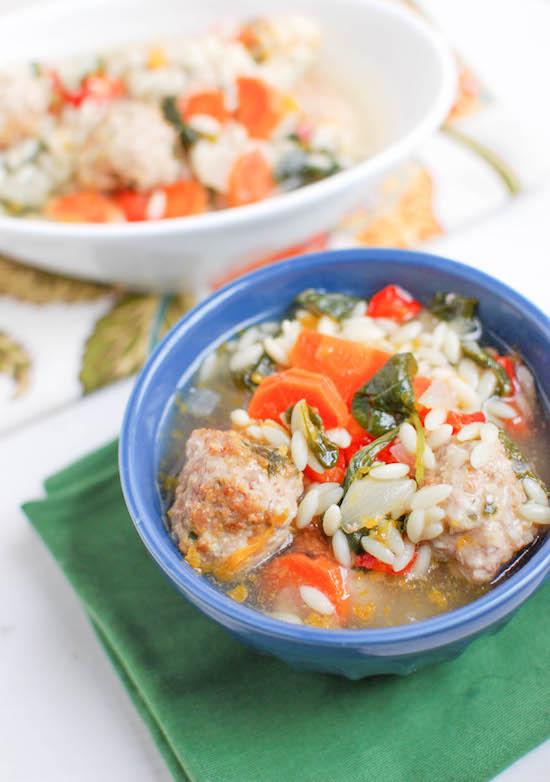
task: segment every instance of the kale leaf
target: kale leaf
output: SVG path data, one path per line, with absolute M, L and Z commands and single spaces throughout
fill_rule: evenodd
M 410 418 L 415 413 L 415 396 L 413 386 L 413 379 L 417 371 L 417 363 L 412 353 L 399 353 L 392 356 L 380 370 L 364 385 L 353 396 L 351 411 L 355 420 L 372 435 L 379 436 L 397 427 L 404 421 Z
M 176 130 L 181 144 L 184 149 L 188 149 L 199 137 L 198 133 L 182 119 L 182 116 L 178 108 L 175 96 L 166 96 L 162 102 L 162 110 L 164 117 Z
M 339 447 L 330 441 L 325 432 L 323 422 L 320 416 L 303 399 L 294 406 L 291 416 L 300 416 L 301 422 L 300 430 L 304 433 L 309 448 L 321 466 L 326 469 L 330 469 L 336 465 L 339 457 Z
M 341 167 L 335 158 L 327 152 L 320 153 L 326 158 L 327 165 L 319 165 L 316 161 L 316 156 L 309 154 L 306 150 L 296 147 L 283 156 L 277 165 L 274 172 L 275 179 L 281 183 L 291 180 L 296 180 L 298 184 L 302 185 L 309 184 L 319 181 L 340 171 Z
M 528 461 L 518 447 L 503 429 L 499 429 L 499 437 L 516 477 L 520 480 L 527 477 L 531 478 L 536 481 L 544 490 L 548 495 L 548 489 L 542 480 L 536 475 Z
M 437 292 L 427 306 L 432 315 L 440 320 L 449 322 L 460 319 L 467 320 L 471 320 L 476 317 L 478 304 L 476 299 L 449 292 Z
M 336 320 L 340 320 L 350 315 L 360 299 L 357 297 L 340 293 L 333 293 L 312 289 L 305 290 L 296 297 L 294 304 L 307 310 L 316 316 L 326 315 L 331 317 Z
M 469 358 L 480 367 L 491 370 L 494 374 L 497 382 L 496 391 L 499 396 L 508 396 L 514 392 L 508 375 L 504 367 L 500 364 L 491 356 L 489 352 L 479 346 L 478 342 L 462 341 L 462 350 L 464 355 Z
M 232 376 L 235 383 L 238 387 L 243 387 L 249 390 L 254 391 L 264 377 L 271 375 L 277 371 L 277 366 L 267 353 L 263 352 L 258 361 L 254 364 L 238 372 L 233 372 Z
M 461 342 L 463 354 L 482 368 L 489 369 L 494 373 L 497 381 L 496 391 L 501 396 L 508 396 L 513 390 L 507 374 L 503 367 L 493 358 L 489 352 L 479 346 L 475 339 L 480 333 L 480 327 L 477 318 L 478 301 L 474 298 L 468 297 L 453 293 L 437 292 L 428 306 L 428 308 L 434 317 L 447 322 L 452 322 L 460 337 L 462 333 Z
M 379 437 L 356 452 L 350 461 L 347 469 L 343 484 L 344 492 L 347 492 L 350 486 L 355 479 L 365 477 L 376 460 L 377 454 L 393 440 L 397 434 L 398 429 L 394 428 Z
M 478 339 L 481 334 L 481 325 L 477 316 L 478 300 L 454 293 L 440 292 L 435 294 L 428 307 L 433 316 L 440 320 L 451 323 L 453 328 L 461 338 L 473 340 Z
M 366 536 L 368 536 L 371 530 L 365 527 L 364 527 L 356 531 L 348 533 L 349 532 L 343 532 L 346 536 L 349 547 L 352 552 L 356 554 L 364 553 L 364 550 L 361 544 L 361 539 Z

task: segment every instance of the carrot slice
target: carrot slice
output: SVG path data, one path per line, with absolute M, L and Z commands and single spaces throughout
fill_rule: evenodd
M 263 48 L 260 40 L 259 40 L 255 22 L 253 20 L 251 23 L 243 25 L 237 33 L 235 39 L 237 41 L 242 44 L 245 48 L 249 50 L 253 57 L 258 61 L 262 60 L 263 52 Z
M 315 524 L 310 524 L 309 526 L 297 531 L 290 549 L 286 553 L 290 553 L 294 554 L 299 553 L 306 554 L 309 558 L 322 555 L 330 558 L 333 557 L 330 539 L 324 534 L 319 526 Z
M 297 591 L 300 586 L 310 586 L 319 590 L 332 602 L 340 619 L 344 620 L 348 616 L 349 602 L 349 596 L 345 579 L 342 570 L 336 561 L 326 556 L 311 557 L 301 553 L 288 553 L 274 559 L 265 568 L 263 572 L 262 587 L 271 597 L 286 587 L 295 587 Z
M 276 106 L 276 93 L 270 86 L 260 79 L 249 77 L 239 77 L 237 81 L 237 97 L 238 103 L 235 115 L 236 120 L 245 126 L 250 136 L 254 138 L 264 139 L 269 137 L 271 133 L 281 119 L 281 113 Z
M 249 204 L 263 199 L 271 193 L 275 186 L 275 181 L 269 163 L 263 154 L 258 150 L 251 150 L 237 159 L 229 176 L 227 200 L 230 207 L 234 207 Z
M 44 211 L 45 216 L 50 219 L 63 222 L 77 222 L 100 223 L 124 221 L 124 213 L 111 199 L 104 195 L 95 191 L 81 191 L 49 200 Z
M 206 115 L 213 117 L 222 123 L 228 120 L 230 115 L 225 105 L 225 100 L 224 93 L 220 90 L 213 90 L 195 93 L 186 98 L 182 99 L 179 103 L 179 107 L 183 117 L 187 121 L 192 117 L 199 114 Z
M 122 210 L 125 216 L 128 221 L 142 221 L 147 219 L 146 211 L 150 195 L 149 193 L 143 193 L 132 190 L 123 190 L 113 194 L 112 199 L 115 204 Z
M 269 376 L 263 379 L 252 397 L 248 410 L 250 417 L 258 419 L 271 419 L 278 420 L 280 414 L 284 412 L 292 405 L 303 399 L 311 406 L 317 409 L 326 428 L 330 428 L 344 426 L 348 420 L 349 414 L 344 402 L 332 380 L 319 374 L 301 369 L 289 369 Z
M 257 41 L 256 35 L 249 25 L 243 25 L 238 32 L 236 36 L 236 40 L 240 42 L 244 47 L 248 49 L 252 49 L 256 45 Z
M 291 352 L 290 357 L 291 366 L 322 373 L 332 379 L 345 401 L 349 404 L 356 390 L 373 376 L 390 358 L 389 353 L 358 343 L 327 335 L 305 328 L 299 335 Z
M 166 203 L 164 215 L 165 218 L 174 218 L 197 214 L 206 211 L 207 205 L 207 192 L 201 183 L 193 179 L 183 180 L 164 186 L 163 190 L 166 195 Z
M 413 388 L 416 401 L 422 396 L 431 384 L 432 380 L 426 377 L 417 375 L 413 380 Z
M 89 75 L 84 81 L 82 85 L 82 100 L 92 98 L 97 101 L 108 101 L 123 97 L 126 93 L 126 88 L 123 81 L 115 77 L 112 77 L 105 74 Z

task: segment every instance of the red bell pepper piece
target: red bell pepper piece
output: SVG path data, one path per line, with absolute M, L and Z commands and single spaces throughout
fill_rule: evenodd
M 376 438 L 365 431 L 361 436 L 353 438 L 349 447 L 343 450 L 346 462 L 348 464 L 358 450 L 374 441 Z M 397 462 L 398 460 L 393 452 L 393 449 L 396 443 L 395 439 L 378 452 L 375 458 L 388 464 Z
M 57 71 L 51 70 L 50 76 L 54 89 L 58 96 L 63 102 L 68 103 L 76 107 L 80 106 L 84 100 L 91 98 L 99 102 L 111 100 L 121 97 L 127 92 L 124 83 L 119 79 L 103 74 L 90 75 L 85 78 L 78 89 L 74 90 L 69 90 L 63 83 Z
M 372 570 L 393 575 L 403 575 L 410 571 L 413 566 L 416 559 L 416 550 L 409 563 L 402 569 L 398 571 L 394 571 L 391 565 L 380 561 L 369 553 L 363 553 L 356 557 L 354 566 L 363 568 L 367 570 Z
M 447 423 L 452 425 L 453 429 L 453 434 L 455 434 L 466 425 L 471 423 L 478 422 L 483 423 L 486 419 L 484 413 L 480 411 L 478 412 L 468 414 L 466 413 L 461 413 L 454 411 L 449 411 L 447 418 Z
M 368 316 L 377 318 L 381 317 L 390 319 L 400 323 L 407 321 L 415 317 L 422 309 L 422 305 L 400 286 L 394 285 L 388 285 L 379 291 L 370 299 L 367 310 Z
M 513 391 L 511 396 L 519 391 L 519 384 L 516 372 L 517 363 L 513 357 L 509 355 L 504 355 L 502 356 L 496 356 L 496 360 L 504 369 L 510 381 Z
M 346 461 L 343 449 L 340 449 L 337 463 L 334 467 L 326 469 L 320 474 L 307 465 L 304 471 L 304 475 L 312 481 L 320 483 L 332 482 L 341 483 L 344 479 L 346 471 Z

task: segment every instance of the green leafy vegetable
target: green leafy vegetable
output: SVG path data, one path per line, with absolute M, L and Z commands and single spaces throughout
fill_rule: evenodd
M 499 437 L 507 456 L 510 461 L 513 470 L 518 479 L 522 479 L 528 477 L 536 481 L 544 490 L 548 495 L 548 490 L 544 482 L 536 475 L 528 461 L 518 447 L 503 429 L 499 429 Z
M 395 520 L 396 527 L 401 534 L 405 536 L 407 529 L 407 524 L 409 513 L 405 513 Z
M 475 298 L 466 297 L 455 293 L 441 292 L 436 292 L 428 306 L 429 311 L 438 319 L 449 322 L 459 319 L 468 320 L 475 318 L 477 312 L 478 302 Z
M 97 321 L 84 347 L 79 379 L 86 394 L 107 384 L 128 376 L 138 371 L 152 348 L 160 338 L 176 321 L 189 306 L 189 300 L 182 296 L 165 296 L 142 294 L 125 294 L 114 304 L 110 310 Z
M 413 379 L 417 371 L 417 363 L 412 353 L 401 353 L 393 356 L 387 362 L 354 396 L 351 409 L 353 417 L 369 433 L 380 438 L 387 432 L 392 432 L 392 438 L 397 434 L 398 428 L 404 421 L 409 421 L 414 425 L 417 435 L 417 444 L 415 464 L 415 479 L 420 486 L 424 478 L 424 461 L 425 439 L 423 427 L 415 408 L 415 399 Z M 376 441 L 365 447 L 369 449 L 379 441 Z M 360 456 L 364 448 L 355 456 Z M 367 462 L 367 472 L 370 467 Z
M 299 184 L 306 185 L 321 180 L 336 173 L 341 170 L 341 166 L 331 154 L 326 152 L 312 154 L 300 147 L 296 147 L 283 156 L 275 168 L 274 174 L 277 181 L 281 183 L 291 180 L 297 180 Z M 327 163 L 322 165 L 321 160 Z
M 184 149 L 188 149 L 199 137 L 198 133 L 186 123 L 185 123 L 177 106 L 176 98 L 173 96 L 166 96 L 162 102 L 162 111 L 165 119 L 174 127 L 178 134 L 181 143 Z
M 513 391 L 512 385 L 505 369 L 491 356 L 489 352 L 479 346 L 478 342 L 462 341 L 462 348 L 464 355 L 469 358 L 482 368 L 489 369 L 494 373 L 497 381 L 496 391 L 499 396 L 509 396 Z
M 325 433 L 323 422 L 319 415 L 303 399 L 293 407 L 292 416 L 300 416 L 303 431 L 309 448 L 314 455 L 321 466 L 326 469 L 334 467 L 337 463 L 339 455 L 339 450 L 338 446 L 331 442 Z
M 277 366 L 265 351 L 256 363 L 238 372 L 233 372 L 232 375 L 234 381 L 238 387 L 243 387 L 248 389 L 254 391 L 261 382 L 263 378 L 269 376 L 277 371 Z
M 413 379 L 417 371 L 417 363 L 412 353 L 399 353 L 392 356 L 380 370 L 364 385 L 355 394 L 352 401 L 351 412 L 356 421 L 365 429 L 374 436 L 379 436 L 396 427 L 409 418 L 415 412 L 415 398 L 413 386 Z
M 461 338 L 473 340 L 478 339 L 481 334 L 481 326 L 477 316 L 478 300 L 454 293 L 440 292 L 435 294 L 428 307 L 433 316 L 443 321 L 451 323 L 453 328 Z
M 411 421 L 415 428 L 417 436 L 417 441 L 415 457 L 415 477 L 418 485 L 422 484 L 424 477 L 424 462 L 425 440 L 425 433 L 419 415 L 415 412 L 411 417 Z
M 346 536 L 349 546 L 352 552 L 356 554 L 365 552 L 361 544 L 361 540 L 364 536 L 368 536 L 371 530 L 365 527 L 356 531 L 348 533 L 349 532 L 343 532 Z
M 298 146 L 302 146 L 302 141 L 298 135 L 297 133 L 291 132 L 293 133 L 289 133 L 286 137 L 286 140 L 291 142 L 297 145 Z
M 340 320 L 350 315 L 360 299 L 357 297 L 340 293 L 331 293 L 313 289 L 306 289 L 296 297 L 294 304 L 307 310 L 317 316 L 327 315 L 336 320 Z
M 363 447 L 355 453 L 349 463 L 343 483 L 344 492 L 347 492 L 351 484 L 355 479 L 365 477 L 368 473 L 376 459 L 377 454 L 392 441 L 397 434 L 398 429 L 396 428 L 385 433 L 372 442 Z
M 440 292 L 435 294 L 428 308 L 434 317 L 447 322 L 454 322 L 457 332 L 463 335 L 461 342 L 463 354 L 482 368 L 490 369 L 495 375 L 497 382 L 496 392 L 501 396 L 508 396 L 513 390 L 507 374 L 503 367 L 491 356 L 489 352 L 479 346 L 472 333 L 480 327 L 476 317 L 478 304 L 476 299 L 453 293 Z

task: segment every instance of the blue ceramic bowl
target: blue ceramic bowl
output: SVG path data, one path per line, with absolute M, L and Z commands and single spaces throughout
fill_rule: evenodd
M 137 530 L 152 557 L 182 595 L 244 643 L 258 651 L 279 657 L 296 668 L 339 674 L 354 679 L 382 673 L 408 674 L 423 666 L 457 656 L 476 636 L 499 629 L 550 573 L 550 536 L 519 571 L 486 595 L 464 607 L 418 623 L 384 629 L 333 631 L 283 623 L 229 599 L 185 563 L 163 525 L 161 505 L 156 483 L 160 455 L 159 430 L 176 391 L 188 382 L 207 353 L 241 329 L 263 320 L 280 318 L 295 295 L 308 286 L 368 295 L 390 282 L 398 282 L 425 302 L 436 290 L 450 290 L 479 298 L 481 318 L 488 329 L 519 350 L 538 379 L 541 400 L 546 409 L 550 386 L 550 320 L 529 302 L 497 280 L 461 264 L 426 254 L 393 250 L 355 249 L 315 254 L 280 263 L 239 279 L 201 303 L 184 317 L 157 347 L 139 376 L 127 408 L 120 440 L 120 472 L 126 502 Z

